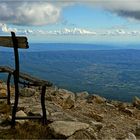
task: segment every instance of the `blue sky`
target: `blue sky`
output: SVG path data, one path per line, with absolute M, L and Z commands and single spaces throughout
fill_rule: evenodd
M 11 2 L 10 0 L 6 0 L 1 2 L 0 3 L 0 35 L 6 35 L 10 34 L 10 31 L 15 31 L 19 35 L 25 35 L 29 38 L 29 42 L 50 42 L 54 43 L 58 42 L 71 43 L 125 43 L 140 43 L 140 10 L 140 0 L 117 0 L 119 1 L 111 0 L 98 0 L 83 1 L 85 0 L 68 2 L 69 1 L 45 1 L 41 2 L 32 0 L 25 0 L 21 1 L 17 0 Z

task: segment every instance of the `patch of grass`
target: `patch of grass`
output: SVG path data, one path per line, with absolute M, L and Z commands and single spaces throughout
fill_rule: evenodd
M 3 102 L 1 102 L 0 105 L 0 115 L 2 113 L 3 114 L 7 114 L 11 111 L 11 107 L 5 103 Z
M 48 139 L 53 138 L 53 137 L 49 131 L 48 127 L 46 126 L 48 125 L 43 126 L 41 122 L 36 121 L 32 121 L 30 120 L 23 124 L 22 125 L 18 123 L 16 124 L 15 128 L 7 128 L 10 126 L 11 122 L 11 120 L 7 119 L 8 117 L 11 113 L 11 106 L 8 105 L 4 102 L 0 102 L 0 114 L 3 114 L 4 121 L 0 124 L 0 139 Z
M 0 129 L 0 139 L 48 139 L 53 138 L 50 134 L 47 125 L 46 126 L 42 126 L 42 124 L 41 123 L 29 121 L 29 122 L 24 123 L 23 125 L 17 124 L 15 128 L 15 129 L 3 130 L 1 131 Z

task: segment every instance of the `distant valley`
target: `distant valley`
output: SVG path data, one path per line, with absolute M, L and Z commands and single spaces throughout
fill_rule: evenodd
M 45 50 L 38 51 L 33 51 L 27 50 L 29 51 L 23 50 L 20 54 L 21 70 L 32 74 L 35 76 L 52 81 L 53 83 L 62 88 L 66 88 L 75 92 L 79 92 L 85 90 L 92 94 L 95 93 L 105 97 L 109 99 L 117 99 L 123 101 L 131 101 L 134 96 L 140 96 L 140 50 L 125 49 L 105 50 L 64 50 Z M 2 50 L 0 53 L 0 65 L 9 64 L 11 66 L 14 58 L 13 53 Z M 0 77 L 5 79 L 5 75 L 0 74 Z

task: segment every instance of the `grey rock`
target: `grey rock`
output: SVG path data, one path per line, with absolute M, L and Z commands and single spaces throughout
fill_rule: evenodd
M 98 96 L 100 95 L 94 95 L 96 94 L 89 96 L 87 100 L 88 103 L 94 103 L 94 102 L 99 104 L 107 102 L 105 101 L 107 100 L 103 97 Z
M 22 88 L 19 90 L 20 96 L 26 97 L 30 97 L 34 95 L 36 92 L 36 90 L 32 88 L 30 88 L 24 87 L 26 88 Z
M 76 118 L 65 112 L 53 112 L 55 113 L 51 113 L 48 117 L 47 119 L 51 121 L 77 121 L 77 118 Z
M 140 109 L 140 99 L 139 98 L 135 96 L 132 103 L 133 103 L 133 106 L 138 107 L 136 108 Z
M 66 138 L 72 135 L 77 131 L 82 130 L 89 128 L 89 124 L 79 122 L 67 121 L 56 121 L 52 123 L 47 126 L 49 127 L 51 132 L 55 138 L 60 138 L 58 137 L 65 138 Z
M 120 102 L 122 103 L 119 103 L 117 107 L 119 108 L 117 109 L 124 111 L 127 107 L 127 103 Z
M 63 99 L 67 99 L 70 95 L 72 99 L 75 100 L 75 94 L 72 92 L 65 89 L 59 89 L 58 92 L 58 96 L 62 98 Z
M 115 108 L 116 107 L 112 104 L 106 102 L 106 106 L 107 106 L 111 108 Z
M 89 95 L 90 94 L 86 91 L 78 93 L 76 93 L 76 100 L 82 100 L 86 99 Z
M 95 140 L 97 139 L 97 135 L 93 129 L 92 128 L 88 128 L 88 129 L 76 131 L 73 135 L 68 138 L 67 140 L 80 139 L 92 140 L 90 139 Z
M 117 139 L 113 137 L 109 137 L 108 140 L 117 140 Z
M 28 112 L 29 115 L 38 116 L 42 116 L 42 110 L 40 109 L 34 108 Z
M 99 122 L 91 121 L 90 124 L 93 128 L 95 128 L 99 131 L 101 131 L 99 130 L 103 128 L 103 123 Z
M 17 112 L 16 115 L 18 117 L 24 116 L 25 118 L 27 116 L 25 112 L 21 110 Z
M 27 115 L 24 111 L 20 110 L 21 111 L 16 112 L 16 117 L 26 117 Z M 23 124 L 28 121 L 26 120 L 16 120 L 16 122 L 18 122 L 19 124 Z M 12 117 L 10 114 L 9 117 L 6 119 L 9 121 L 11 121 Z
M 64 89 L 53 89 L 53 91 L 48 92 L 48 95 L 46 95 L 46 100 L 54 102 L 59 105 L 65 109 L 69 109 L 73 107 L 74 107 L 75 98 L 75 94 L 74 93 Z
M 0 130 L 6 130 L 11 129 L 11 125 L 7 126 L 0 126 Z
M 1 120 L 0 118 L 0 125 L 3 121 L 2 118 Z
M 134 110 L 133 109 L 125 108 L 123 111 L 129 115 L 133 115 L 134 114 Z
M 98 122 L 102 122 L 104 117 L 104 115 L 102 114 L 97 114 L 96 112 L 92 112 L 90 115 L 90 117 L 91 117 Z
M 140 123 L 137 123 L 136 130 L 135 129 L 136 133 L 135 131 L 136 136 L 140 136 Z
M 50 113 L 59 112 L 63 112 L 63 111 L 62 107 L 54 102 L 48 101 L 46 103 L 46 108 Z
M 16 113 L 16 117 L 27 117 L 27 114 L 23 111 L 21 110 Z M 26 120 L 17 120 L 15 121 L 21 124 L 23 124 L 28 121 Z
M 57 96 L 58 90 L 58 88 L 56 87 L 50 87 L 52 88 L 47 88 L 46 92 L 45 99 L 49 101 L 53 101 L 55 98 L 53 97 Z
M 74 107 L 75 101 L 72 97 L 73 96 L 70 96 L 63 102 L 62 107 L 65 109 L 70 109 Z
M 127 140 L 137 140 L 136 136 L 132 133 L 130 132 L 126 135 L 128 136 L 124 139 Z

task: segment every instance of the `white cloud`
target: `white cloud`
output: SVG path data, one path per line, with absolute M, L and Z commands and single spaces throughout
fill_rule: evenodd
M 59 20 L 60 16 L 61 8 L 50 3 L 44 2 L 43 3 L 37 2 L 21 2 L 13 1 L 13 3 L 9 2 L 0 2 L 0 22 L 4 23 L 8 23 L 18 25 L 45 25 L 55 23 Z
M 96 32 L 95 31 L 91 31 L 86 29 L 76 28 L 70 29 L 66 28 L 60 32 L 63 34 L 72 35 L 96 35 Z
M 23 25 L 44 25 L 57 23 L 61 18 L 61 12 L 65 7 L 77 4 L 82 4 L 92 6 L 100 7 L 111 12 L 113 12 L 121 16 L 128 17 L 129 19 L 133 19 L 140 20 L 140 0 L 86 0 L 73 0 L 72 2 L 68 1 L 61 1 L 57 0 L 53 1 L 37 0 L 21 0 L 23 1 L 17 0 L 13 0 L 15 1 L 9 0 L 1 1 L 0 2 L 0 22 L 8 24 Z
M 44 35 L 42 36 L 57 35 L 59 36 L 64 35 L 75 35 L 86 36 L 84 35 L 89 36 L 112 36 L 116 37 L 121 36 L 123 37 L 128 36 L 140 36 L 140 30 L 120 29 L 121 28 L 115 29 L 117 28 L 113 29 L 108 30 L 108 29 L 100 31 L 99 30 L 95 30 L 95 31 L 87 29 L 81 28 L 67 28 L 56 30 L 40 30 L 34 29 L 34 30 L 27 28 L 28 29 L 12 28 L 9 27 L 5 24 L 0 23 L 0 31 L 4 33 L 11 33 L 9 32 L 14 31 L 16 34 L 21 35 Z
M 140 36 L 140 31 L 134 31 L 136 30 L 129 32 L 126 33 L 129 35 L 136 36 Z
M 140 0 L 79 0 L 81 1 L 77 0 L 72 0 L 71 4 L 81 4 L 95 7 L 99 7 L 105 10 L 107 10 L 111 12 L 115 13 L 120 16 L 126 17 L 130 20 L 140 20 Z M 70 2 L 64 2 L 68 4 Z
M 121 35 L 125 35 L 127 33 L 125 31 L 121 29 L 117 29 L 115 32 L 117 33 L 115 34 Z
M 96 35 L 96 32 L 94 31 L 89 30 L 85 29 L 77 28 L 66 28 L 59 30 L 50 30 L 52 31 L 48 30 L 50 31 L 46 30 L 37 30 L 33 29 L 35 30 L 27 29 L 23 29 L 11 28 L 9 27 L 5 24 L 0 23 L 0 27 L 2 32 L 8 33 L 12 31 L 13 31 L 18 34 L 23 34 L 38 35 L 36 34 L 43 35 Z
M 125 29 L 127 30 L 119 29 L 112 30 L 114 29 L 106 31 L 102 33 L 101 34 L 101 35 L 106 36 L 117 36 L 115 37 L 120 36 L 124 37 L 129 36 L 140 36 L 140 30 L 135 31 L 137 30 L 129 30 Z
M 6 24 L 0 24 L 1 28 L 2 31 L 5 32 L 11 32 L 12 31 L 17 32 L 17 29 L 15 28 L 8 28 Z
M 79 4 L 87 5 L 91 7 L 99 7 L 105 10 L 107 10 L 113 13 L 115 13 L 120 16 L 126 17 L 130 20 L 132 21 L 136 20 L 140 20 L 140 0 L 79 0 L 81 1 L 77 0 L 73 0 L 71 1 L 73 2 L 64 2 L 68 4 L 66 5 L 67 7 L 69 3 L 72 5 Z
M 120 16 L 127 17 L 129 19 L 131 19 L 140 20 L 140 0 L 92 0 L 85 2 L 85 0 L 79 0 L 81 1 L 88 4 L 88 5 L 93 6 L 97 6 L 102 8 L 111 12 L 113 12 Z
M 43 31 L 45 30 L 34 31 L 34 33 L 39 33 L 43 35 L 96 35 L 96 32 L 95 31 L 91 31 L 86 29 L 76 28 L 63 28 L 65 29 L 50 31 Z

